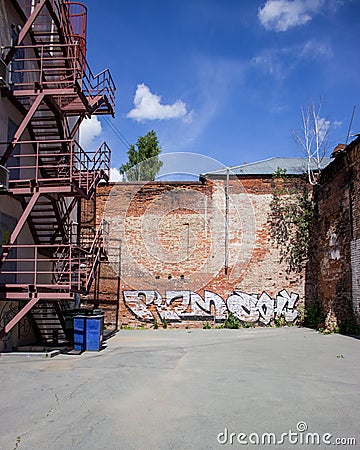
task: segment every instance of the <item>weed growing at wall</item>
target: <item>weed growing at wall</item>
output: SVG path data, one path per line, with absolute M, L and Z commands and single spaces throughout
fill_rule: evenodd
M 302 325 L 303 325 L 310 328 L 321 328 L 321 325 L 325 323 L 325 316 L 323 312 L 319 302 L 315 302 L 311 304 L 306 306 L 304 310 L 304 316 L 302 321 Z
M 282 327 L 287 325 L 287 323 L 284 317 L 282 316 L 278 316 L 274 319 L 274 323 L 277 328 Z
M 236 329 L 240 328 L 241 325 L 239 319 L 230 311 L 224 323 L 224 328 L 232 329 Z
M 301 191 L 293 189 L 286 174 L 286 170 L 279 168 L 273 175 L 275 185 L 273 191 L 272 200 L 270 205 L 271 211 L 269 215 L 269 220 L 271 227 L 271 236 L 280 250 L 281 262 L 285 261 L 287 265 L 287 272 L 301 272 L 305 265 L 307 260 L 310 235 L 310 228 L 313 216 L 314 205 L 307 187 L 304 185 Z

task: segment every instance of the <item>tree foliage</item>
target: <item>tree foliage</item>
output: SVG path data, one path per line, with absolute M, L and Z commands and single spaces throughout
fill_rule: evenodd
M 153 181 L 158 173 L 163 164 L 159 159 L 159 155 L 161 152 L 161 148 L 155 131 L 151 130 L 146 135 L 138 137 L 136 144 L 131 145 L 127 153 L 128 157 L 128 161 L 120 166 L 120 173 L 123 174 L 128 181 Z

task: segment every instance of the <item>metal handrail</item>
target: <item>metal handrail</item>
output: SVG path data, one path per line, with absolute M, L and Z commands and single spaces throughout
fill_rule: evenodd
M 43 244 L 11 245 L 11 249 L 16 251 L 16 255 L 21 254 L 8 260 L 4 264 L 0 274 L 0 285 L 12 286 L 12 284 L 6 282 L 6 276 L 12 275 L 16 275 L 17 279 L 16 286 L 27 285 L 31 285 L 37 288 L 42 288 L 67 290 L 73 292 L 78 292 L 87 293 L 90 289 L 103 249 L 103 229 L 101 225 L 95 235 L 90 251 L 73 244 L 60 244 L 53 245 Z M 51 256 L 44 256 L 40 257 L 41 252 L 47 252 Z M 12 264 L 15 268 L 8 268 Z
M 86 6 L 80 2 L 76 2 L 60 0 L 48 0 L 47 5 L 51 7 L 58 19 L 62 33 L 67 42 L 71 43 L 74 38 L 81 38 L 84 42 L 84 46 L 86 46 L 86 32 L 87 10 Z M 42 26 L 52 26 L 52 18 L 46 7 L 44 10 L 39 13 L 36 24 Z M 22 9 L 26 17 L 29 17 L 34 7 L 34 0 L 16 0 Z
M 44 185 L 59 182 L 73 183 L 87 194 L 95 188 L 98 182 L 104 175 L 109 178 L 110 172 L 111 151 L 106 142 L 101 143 L 96 152 L 86 152 L 74 139 L 68 140 L 49 140 L 27 141 L 19 141 L 19 144 L 28 145 L 32 145 L 33 152 L 13 155 L 13 158 L 19 160 L 19 164 L 14 166 L 8 165 L 7 167 L 10 172 L 10 187 L 30 179 L 36 183 Z M 62 147 L 59 152 L 55 151 L 52 147 L 54 144 Z M 15 171 L 19 171 L 19 179 L 14 179 L 13 175 Z M 52 172 L 51 176 L 46 176 L 48 172 Z M 27 175 L 24 181 L 24 170 Z
M 92 72 L 86 60 L 86 57 L 78 41 L 74 43 L 64 44 L 56 43 L 15 46 L 15 54 L 9 68 L 10 80 L 10 84 L 14 90 L 51 89 L 62 89 L 70 88 L 76 85 L 91 101 L 96 100 L 98 97 L 105 96 L 109 105 L 113 110 L 115 106 L 115 96 L 116 86 L 108 68 L 95 75 Z M 10 50 L 12 46 L 2 46 L 0 51 Z M 63 95 L 69 95 L 68 92 Z

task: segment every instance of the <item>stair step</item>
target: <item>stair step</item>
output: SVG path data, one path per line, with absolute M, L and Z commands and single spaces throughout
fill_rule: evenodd
M 37 37 L 42 36 L 52 36 L 56 37 L 58 36 L 58 32 L 54 32 L 48 31 L 49 32 L 38 30 L 40 31 L 33 31 L 33 35 Z M 52 39 L 51 42 L 49 44 L 53 43 Z M 35 26 L 36 28 L 36 25 Z
M 46 225 L 47 228 L 44 228 L 46 229 L 50 229 L 48 228 L 51 227 L 53 228 L 57 223 L 54 219 L 54 221 L 44 223 L 40 222 L 37 221 L 36 218 L 32 218 L 33 222 L 33 225 L 40 231 L 44 231 L 44 229 L 40 227 Z
M 39 238 L 41 238 L 45 239 L 50 240 L 52 236 L 54 230 L 53 229 L 51 230 L 47 229 L 49 230 L 37 230 L 37 234 Z
M 51 124 L 47 124 L 47 125 L 42 124 L 36 125 L 32 124 L 33 129 L 52 129 L 56 127 L 58 125 L 55 123 Z
M 53 230 L 51 231 L 41 230 L 37 230 L 37 234 L 39 238 L 50 240 L 53 234 Z
M 34 228 L 35 227 L 38 234 L 45 234 L 51 236 L 53 233 L 55 229 L 56 223 L 54 222 L 51 224 L 49 224 L 45 226 L 45 227 L 38 224 L 34 224 Z
M 47 318 L 42 317 L 40 314 L 33 314 L 33 316 L 35 319 L 36 320 L 40 320 L 43 322 L 40 324 L 49 326 L 52 325 L 57 325 L 59 329 L 61 327 L 59 323 L 59 319 L 57 318 L 53 318 L 55 319 L 50 320 Z
M 35 204 L 33 210 L 37 209 L 38 210 L 43 210 L 43 209 L 39 207 L 43 206 L 48 207 L 52 205 L 50 201 L 48 202 L 39 202 Z
M 54 217 L 55 213 L 53 211 L 52 205 L 50 203 L 49 205 L 45 205 L 48 207 L 34 208 L 32 212 L 33 213 L 51 213 Z
M 43 137 L 47 136 L 45 137 L 54 136 L 58 136 L 58 130 L 53 129 L 55 130 L 53 132 L 49 131 L 45 131 L 42 127 L 41 130 L 41 136 Z
M 41 219 L 52 219 L 56 217 L 53 215 L 46 215 L 42 214 L 38 216 L 36 215 L 37 216 L 32 216 L 32 219 L 35 220 L 38 218 Z
M 39 145 L 39 153 L 40 157 L 48 157 L 57 158 L 60 156 L 64 156 L 63 149 L 62 147 L 57 146 L 45 143 L 41 142 Z
M 34 213 L 39 213 L 35 215 L 34 218 L 41 218 L 41 214 L 48 213 L 48 215 L 51 215 L 51 217 L 56 217 L 54 212 L 53 212 L 52 208 L 48 208 L 50 209 L 37 209 L 32 211 L 32 215 Z
M 54 230 L 54 226 L 58 225 L 57 224 L 56 220 L 52 222 L 43 223 L 39 222 L 35 222 L 34 225 L 36 228 L 38 232 L 49 232 Z
M 35 306 L 30 312 L 37 326 L 39 337 L 43 343 L 53 343 L 55 339 L 58 342 L 66 342 L 66 338 L 65 333 L 62 327 L 62 324 L 58 316 L 58 312 L 53 304 L 49 303 L 40 303 Z
M 42 122 L 51 121 L 56 122 L 53 115 L 45 116 L 38 116 L 35 112 L 35 115 L 31 118 L 31 122 L 36 121 L 44 121 Z
M 37 218 L 41 218 L 43 213 L 48 213 L 51 219 L 52 218 L 56 217 L 54 212 L 52 212 L 51 208 L 49 209 L 45 209 L 37 210 L 39 209 L 33 210 L 31 214 L 36 213 L 38 213 L 34 216 L 35 220 Z

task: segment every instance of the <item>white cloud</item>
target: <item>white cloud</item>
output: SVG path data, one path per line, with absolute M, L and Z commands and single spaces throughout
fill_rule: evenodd
M 334 54 L 333 53 L 331 46 L 327 43 L 326 42 L 322 42 L 312 39 L 313 40 L 308 40 L 304 45 L 300 53 L 301 58 L 302 57 L 312 58 L 323 57 L 330 57 Z
M 187 110 L 187 105 L 182 100 L 178 100 L 171 105 L 161 104 L 161 97 L 151 92 L 149 87 L 144 84 L 139 84 L 135 93 L 134 102 L 135 108 L 128 113 L 126 117 L 133 119 L 140 122 L 147 120 L 165 120 L 177 118 L 184 118 L 185 120 L 189 120 L 189 114 Z
M 331 6 L 332 10 L 342 3 L 337 0 L 272 0 L 268 0 L 263 7 L 260 7 L 258 11 L 258 17 L 261 23 L 266 29 L 281 32 L 287 31 L 290 28 L 303 25 L 312 20 L 313 16 L 319 13 L 323 7 L 329 8 Z
M 110 168 L 110 182 L 119 182 L 123 181 L 123 177 L 122 175 L 117 168 Z
M 281 80 L 285 79 L 303 60 L 318 60 L 331 58 L 333 54 L 331 46 L 327 43 L 312 39 L 300 45 L 278 48 L 272 48 L 264 50 L 259 54 L 255 56 L 251 59 L 251 64 L 259 69 L 264 73 L 271 76 L 276 79 Z
M 92 116 L 89 118 L 85 118 L 82 122 L 80 126 L 80 135 L 79 142 L 81 146 L 85 149 L 92 145 L 95 138 L 101 134 L 102 130 L 101 122 L 98 120 L 97 116 Z

